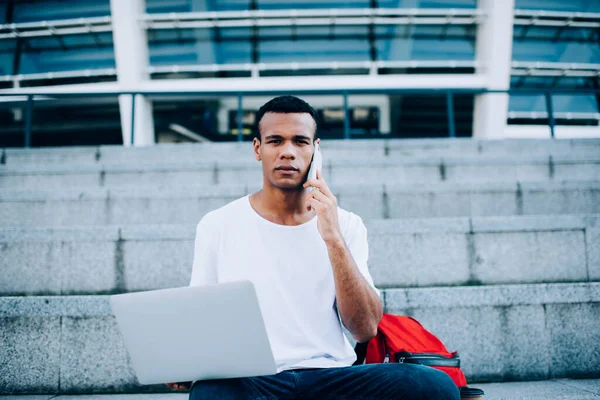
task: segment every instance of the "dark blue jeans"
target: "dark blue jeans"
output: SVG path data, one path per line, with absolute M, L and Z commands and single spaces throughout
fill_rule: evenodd
M 368 364 L 339 368 L 303 369 L 286 371 L 273 375 L 258 377 L 200 381 L 196 382 L 191 389 L 189 399 L 194 400 L 209 399 L 213 400 L 226 399 L 262 400 L 281 399 L 317 399 L 330 400 L 391 399 L 414 400 L 460 400 L 459 390 L 451 379 L 443 372 L 429 367 L 411 364 L 393 363 L 385 364 Z

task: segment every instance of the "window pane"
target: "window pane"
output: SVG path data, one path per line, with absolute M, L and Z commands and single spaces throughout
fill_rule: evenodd
M 2 40 L 2 46 L 0 50 L 0 75 L 11 75 L 13 72 L 13 65 L 14 55 L 16 51 L 16 40 Z
M 576 12 L 600 12 L 600 0 L 571 0 L 567 1 L 561 0 L 515 0 L 515 8 L 520 9 L 549 10 L 555 11 Z
M 97 34 L 96 40 L 92 35 L 73 35 L 61 37 L 44 37 L 28 39 L 22 50 L 20 66 L 20 73 L 24 74 L 91 69 L 114 68 L 115 64 L 111 33 Z
M 437 26 L 415 26 L 409 27 L 381 26 L 376 28 L 378 59 L 384 60 L 473 60 L 475 56 L 475 40 L 473 32 L 464 27 L 456 26 L 449 27 Z
M 75 8 L 72 2 L 68 1 L 55 1 L 29 1 L 25 2 L 15 1 L 14 8 L 13 23 L 52 20 L 106 16 L 110 15 L 110 0 L 78 0 Z

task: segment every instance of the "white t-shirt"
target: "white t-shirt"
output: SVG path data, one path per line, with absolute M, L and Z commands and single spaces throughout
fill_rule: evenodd
M 352 346 L 346 337 L 335 304 L 335 290 L 333 272 L 326 246 L 318 231 L 317 216 L 305 223 L 295 226 L 280 225 L 263 218 L 252 207 L 247 195 L 205 215 L 197 226 L 194 257 L 190 286 L 198 286 L 244 280 L 250 280 L 254 285 L 278 371 L 301 368 L 319 368 L 349 366 L 357 359 Z M 367 230 L 359 216 L 338 207 L 338 217 L 343 236 L 360 271 L 367 281 L 377 292 L 367 266 L 368 253 Z

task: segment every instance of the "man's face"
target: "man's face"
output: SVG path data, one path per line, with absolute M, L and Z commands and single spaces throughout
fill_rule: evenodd
M 260 121 L 261 142 L 254 138 L 254 151 L 256 159 L 262 161 L 263 175 L 273 186 L 284 189 L 292 189 L 301 188 L 306 179 L 314 149 L 313 140 L 315 132 L 315 122 L 309 113 L 266 113 Z

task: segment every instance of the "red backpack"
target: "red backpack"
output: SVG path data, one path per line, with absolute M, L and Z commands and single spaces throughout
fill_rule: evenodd
M 390 363 L 397 362 L 411 363 L 425 365 L 441 370 L 448 374 L 459 388 L 467 385 L 465 376 L 460 369 L 460 360 L 458 352 L 450 353 L 439 339 L 427 330 L 416 320 L 410 317 L 384 314 L 378 326 L 378 335 L 370 340 L 366 348 L 366 358 L 365 363 L 369 364 L 378 363 L 384 363 L 387 359 Z M 357 360 L 357 364 L 362 362 Z

